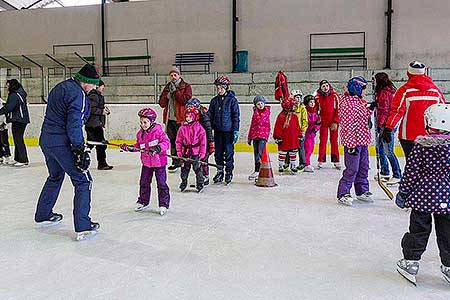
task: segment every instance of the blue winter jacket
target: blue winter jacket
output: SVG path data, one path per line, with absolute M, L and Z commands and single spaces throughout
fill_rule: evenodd
M 216 131 L 226 132 L 239 131 L 240 115 L 239 105 L 234 92 L 230 90 L 224 96 L 218 95 L 211 100 L 208 113 L 209 113 L 212 129 Z
M 31 122 L 30 121 L 29 114 L 27 104 L 27 94 L 22 87 L 18 89 L 18 90 L 9 94 L 6 102 L 4 106 L 0 110 L 0 115 L 6 114 L 6 122 L 9 123 L 15 122 L 27 124 Z
M 45 147 L 61 146 L 66 145 L 77 147 L 82 147 L 84 144 L 83 127 L 89 117 L 90 109 L 90 105 L 88 97 L 82 88 L 79 82 L 73 79 L 69 79 L 60 83 L 53 88 L 49 94 L 44 121 L 42 126 L 39 144 Z

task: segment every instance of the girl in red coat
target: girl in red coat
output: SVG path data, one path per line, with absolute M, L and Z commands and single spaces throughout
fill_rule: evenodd
M 331 161 L 334 165 L 336 169 L 341 169 L 338 147 L 338 130 L 339 118 L 338 114 L 339 102 L 339 95 L 335 92 L 330 83 L 326 80 L 322 80 L 320 83 L 320 87 L 317 91 L 316 101 L 319 106 L 319 113 L 321 121 L 320 136 L 318 163 L 318 168 L 321 168 L 326 161 L 326 150 L 328 138 L 328 133 L 330 134 L 331 154 Z
M 253 101 L 254 105 L 253 110 L 253 114 L 251 122 L 250 129 L 248 135 L 248 143 L 250 146 L 253 141 L 255 167 L 254 172 L 247 178 L 250 180 L 255 180 L 258 176 L 261 163 L 262 154 L 268 140 L 270 132 L 270 107 L 265 105 L 266 99 L 262 96 L 256 96 Z
M 299 139 L 302 135 L 299 124 L 298 119 L 294 113 L 294 107 L 296 103 L 295 99 L 291 98 L 287 98 L 282 101 L 281 105 L 283 109 L 278 116 L 275 124 L 273 137 L 278 146 L 279 156 L 278 158 L 279 162 L 279 172 L 282 173 L 287 166 L 285 166 L 285 159 L 289 156 L 291 173 L 297 173 L 297 153 L 300 146 Z

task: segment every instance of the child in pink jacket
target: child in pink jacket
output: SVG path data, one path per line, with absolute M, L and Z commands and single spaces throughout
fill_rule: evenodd
M 256 96 L 253 101 L 254 106 L 253 109 L 253 114 L 248 135 L 248 143 L 250 146 L 253 141 L 254 155 L 255 167 L 253 173 L 249 175 L 248 180 L 254 180 L 258 177 L 260 168 L 262 155 L 268 139 L 270 134 L 270 113 L 271 115 L 270 107 L 265 105 L 266 99 L 262 96 Z
M 314 149 L 316 135 L 320 128 L 320 118 L 318 112 L 318 105 L 316 105 L 315 98 L 313 95 L 306 95 L 303 101 L 307 111 L 308 121 L 308 127 L 305 134 L 304 146 L 306 166 L 304 170 L 306 172 L 314 172 L 314 167 L 310 163 L 310 159 Z
M 204 178 L 201 166 L 200 161 L 204 159 L 206 155 L 207 142 L 206 137 L 206 133 L 199 121 L 200 113 L 199 109 L 194 106 L 190 106 L 186 109 L 185 116 L 185 121 L 178 131 L 176 139 L 176 150 L 178 156 L 194 160 L 194 162 L 185 161 L 181 168 L 181 180 L 180 189 L 182 193 L 187 188 L 188 178 L 191 166 L 192 164 L 196 177 L 196 186 L 197 192 L 201 192 L 204 187 Z
M 143 108 L 138 113 L 140 120 L 141 129 L 137 133 L 136 138 L 137 142 L 132 146 L 123 143 L 120 148 L 125 151 L 136 152 L 141 151 L 141 156 L 142 168 L 140 180 L 140 192 L 135 211 L 142 211 L 149 208 L 151 191 L 151 184 L 154 173 L 157 183 L 160 216 L 164 215 L 169 207 L 170 199 L 169 188 L 167 184 L 167 177 L 166 173 L 167 157 L 164 155 L 170 146 L 170 141 L 160 124 L 155 123 L 157 115 L 153 109 L 149 108 Z

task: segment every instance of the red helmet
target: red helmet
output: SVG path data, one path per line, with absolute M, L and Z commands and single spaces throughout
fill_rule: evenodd
M 281 106 L 284 110 L 288 111 L 292 111 L 293 110 L 296 103 L 296 100 L 292 98 L 288 97 L 290 98 L 286 98 L 281 102 Z
M 231 82 L 229 78 L 226 76 L 219 76 L 214 82 L 215 85 L 218 86 L 224 86 L 228 87 L 229 86 Z
M 185 112 L 185 116 L 189 114 L 191 114 L 193 116 L 192 119 L 198 121 L 200 117 L 200 110 L 196 107 L 192 105 L 191 105 L 187 107 Z
M 140 117 L 144 117 L 149 119 L 151 123 L 154 123 L 157 117 L 157 115 L 155 111 L 151 108 L 143 108 L 138 112 L 138 116 Z

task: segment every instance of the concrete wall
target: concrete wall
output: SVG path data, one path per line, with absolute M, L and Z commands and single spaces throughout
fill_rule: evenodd
M 238 50 L 249 50 L 249 70 L 255 72 L 272 71 L 280 69 L 291 71 L 307 70 L 309 66 L 309 34 L 314 32 L 365 31 L 369 68 L 378 69 L 384 67 L 385 55 L 385 33 L 386 29 L 384 12 L 387 0 L 368 1 L 325 0 L 321 1 L 304 0 L 300 1 L 288 0 L 271 1 L 267 0 L 238 1 Z M 212 51 L 217 56 L 212 71 L 229 72 L 231 67 L 231 0 L 150 0 L 138 2 L 108 4 L 106 14 L 107 26 L 106 31 L 107 39 L 148 38 L 152 63 L 152 72 L 165 73 L 174 60 L 175 54 L 179 52 L 202 51 Z M 97 58 L 101 52 L 100 15 L 99 6 L 74 7 L 0 12 L 0 55 L 41 53 L 50 52 L 53 44 L 76 43 L 95 43 Z M 450 67 L 448 44 L 450 37 L 450 24 L 448 0 L 399 0 L 394 2 L 392 68 L 403 68 L 411 59 L 419 59 L 434 67 Z M 123 54 L 130 54 L 136 49 L 123 49 Z M 336 39 L 335 44 L 343 42 Z

